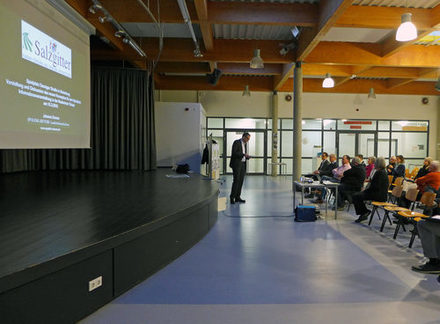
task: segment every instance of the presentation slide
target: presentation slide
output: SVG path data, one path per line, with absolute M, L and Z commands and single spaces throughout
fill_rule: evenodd
M 0 0 L 0 149 L 37 148 L 90 148 L 90 58 L 89 35 L 78 27 L 45 1 L 37 0 Z

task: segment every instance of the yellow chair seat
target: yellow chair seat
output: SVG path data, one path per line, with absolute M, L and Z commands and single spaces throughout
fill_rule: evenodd
M 415 217 L 413 220 L 417 222 L 418 222 L 423 219 L 420 217 Z
M 395 206 L 395 204 L 387 202 L 383 202 L 373 201 L 372 204 L 374 206 Z
M 409 212 L 412 210 L 403 207 L 397 206 L 384 206 L 384 209 L 388 211 L 409 211 Z
M 424 218 L 428 218 L 430 217 L 421 213 L 408 211 L 400 211 L 397 213 L 401 216 L 409 218 L 413 218 L 417 217 Z

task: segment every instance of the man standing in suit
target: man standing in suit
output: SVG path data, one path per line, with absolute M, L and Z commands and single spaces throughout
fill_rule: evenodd
M 230 203 L 233 204 L 236 202 L 240 202 L 245 203 L 245 200 L 241 198 L 241 191 L 246 171 L 246 162 L 250 157 L 247 153 L 247 143 L 250 139 L 250 134 L 246 132 L 242 135 L 242 138 L 234 141 L 232 148 L 230 164 L 229 165 L 233 171 L 233 182 L 230 197 Z

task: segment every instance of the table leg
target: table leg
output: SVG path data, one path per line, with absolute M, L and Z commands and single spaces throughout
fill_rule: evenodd
M 335 186 L 335 219 L 337 219 L 338 203 L 338 186 Z
M 294 188 L 293 193 L 293 212 L 295 212 L 296 204 L 296 185 L 294 182 L 293 187 L 294 187 L 293 190 Z
M 302 201 L 301 199 L 301 204 L 304 205 L 304 186 L 302 186 L 301 189 L 302 193 L 301 197 Z
M 322 189 L 323 190 L 327 191 L 326 192 L 325 203 L 325 207 L 326 215 L 327 217 L 328 211 L 328 196 L 327 187 L 324 186 Z

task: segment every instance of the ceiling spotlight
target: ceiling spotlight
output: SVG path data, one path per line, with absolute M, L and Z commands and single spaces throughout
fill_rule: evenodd
M 264 68 L 264 62 L 260 55 L 260 49 L 255 49 L 254 51 L 254 55 L 250 62 L 250 68 L 255 69 L 260 69 Z
M 198 58 L 202 58 L 203 56 L 203 54 L 201 52 L 199 47 L 198 47 L 192 52 L 194 53 L 194 57 Z
M 410 13 L 403 13 L 401 17 L 401 24 L 398 29 L 396 33 L 396 40 L 399 41 L 403 42 L 413 40 L 417 38 L 417 30 L 416 26 L 412 23 L 412 14 Z
M 127 37 L 125 37 L 122 39 L 123 43 L 128 44 L 130 41 L 131 40 Z
M 291 32 L 294 38 L 297 38 L 298 34 L 299 36 L 300 30 L 298 29 L 299 28 L 295 26 L 291 28 Z
M 333 88 L 334 86 L 334 81 L 332 77 L 331 79 L 331 75 L 328 73 L 327 72 L 325 79 L 323 80 L 322 87 L 325 88 Z
M 242 96 L 251 96 L 250 90 L 249 89 L 249 85 L 246 85 L 244 90 L 242 94 Z
M 93 14 L 96 14 L 96 10 L 101 10 L 102 8 L 103 7 L 99 4 L 93 4 L 93 5 L 89 7 L 89 12 Z
M 107 21 L 108 19 L 108 17 L 106 16 L 100 16 L 98 19 L 100 23 L 103 23 Z
M 375 93 L 374 88 L 370 88 L 369 94 L 368 95 L 368 99 L 376 99 L 376 97 Z
M 114 35 L 116 36 L 114 37 L 120 38 L 126 36 L 126 32 L 122 30 L 117 30 L 119 31 L 116 31 Z

